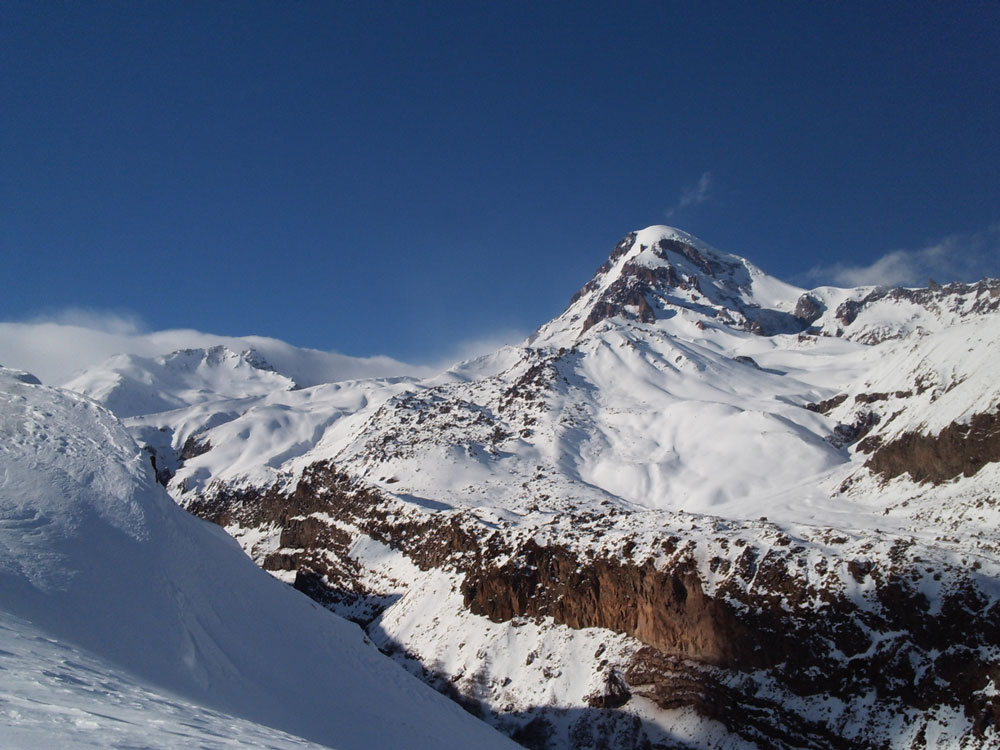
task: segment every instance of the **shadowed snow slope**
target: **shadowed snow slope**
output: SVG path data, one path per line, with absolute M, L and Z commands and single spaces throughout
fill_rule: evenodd
M 286 750 L 316 750 L 325 747 L 277 730 L 206 708 L 143 684 L 140 680 L 86 650 L 51 638 L 31 623 L 0 611 L 0 661 L 3 677 L 0 683 L 0 742 L 4 748 L 58 748 L 62 750 L 82 750 L 86 748 L 188 748 Z
M 222 530 L 186 514 L 156 485 L 147 459 L 117 420 L 99 405 L 74 393 L 35 384 L 0 367 L 0 607 L 5 635 L 24 623 L 35 640 L 43 633 L 68 652 L 129 674 L 133 685 L 148 685 L 194 703 L 337 747 L 509 747 L 509 742 L 389 662 L 365 642 L 361 630 L 323 610 L 257 568 Z M 27 745 L 48 744 L 42 735 L 26 740 L 14 712 L 0 712 L 0 736 Z M 72 679 L 37 699 L 72 702 Z M 16 660 L 19 649 L 0 651 L 0 660 Z

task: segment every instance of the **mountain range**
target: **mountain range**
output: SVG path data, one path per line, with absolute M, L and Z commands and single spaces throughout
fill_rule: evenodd
M 14 394 L 38 394 L 88 418 L 17 433 L 25 446 L 77 431 L 81 441 L 104 429 L 121 448 L 101 460 L 128 468 L 175 530 L 141 532 L 182 540 L 183 551 L 162 545 L 147 570 L 166 569 L 222 542 L 167 502 L 154 477 L 178 506 L 225 529 L 257 565 L 334 613 L 319 627 L 362 627 L 372 661 L 365 675 L 389 667 L 410 673 L 527 748 L 845 748 L 1000 747 L 1000 512 L 1000 280 L 904 288 L 799 289 L 678 229 L 656 226 L 626 235 L 562 313 L 522 342 L 427 377 L 389 377 L 319 382 L 256 350 L 220 346 L 109 359 L 53 389 L 9 377 L 5 383 Z M 302 703 L 298 719 L 273 718 L 254 703 L 208 701 L 209 707 L 334 746 L 359 746 L 354 735 L 306 731 L 320 702 Z M 165 689 L 176 690 L 186 677 L 115 652 L 103 656 Z M 183 617 L 197 577 L 181 570 L 167 599 L 170 617 Z M 243 619 L 212 631 L 213 643 L 253 644 L 253 632 Z M 252 607 L 289 621 L 310 605 L 274 596 Z M 56 510 L 20 507 L 9 481 L 2 496 L 16 524 Z M 256 689 L 285 690 L 283 678 L 264 671 L 243 675 Z M 56 449 L 30 460 L 44 472 L 66 471 Z M 69 629 L 66 640 L 100 655 L 103 641 Z M 104 483 L 86 480 L 88 502 L 98 503 Z M 193 598 L 218 613 L 215 592 Z M 317 689 L 335 704 L 343 684 Z M 135 616 L 119 602 L 113 609 L 123 622 Z M 206 695 L 184 686 L 188 700 L 206 702 Z M 27 554 L 13 546 L 8 569 Z M 90 555 L 83 535 L 73 554 Z

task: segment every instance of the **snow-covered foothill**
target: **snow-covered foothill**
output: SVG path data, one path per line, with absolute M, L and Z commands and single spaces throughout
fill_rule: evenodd
M 152 692 L 180 701 L 179 714 L 198 713 L 204 718 L 200 731 L 229 736 L 225 724 L 213 729 L 204 716 L 228 714 L 333 747 L 510 747 L 510 742 L 389 662 L 368 643 L 362 632 L 256 568 L 222 529 L 185 514 L 155 482 L 148 460 L 115 417 L 90 399 L 68 391 L 25 382 L 23 377 L 0 369 L 0 605 L 5 644 L 23 621 L 28 645 L 41 637 L 65 654 L 61 663 L 69 695 L 50 695 L 57 688 L 34 687 L 68 712 L 80 731 L 100 731 L 103 722 L 119 713 L 112 704 L 104 720 L 91 717 L 101 689 L 116 693 L 114 680 L 87 691 L 88 669 L 124 675 L 127 689 L 153 702 Z M 11 743 L 45 741 L 45 721 L 60 722 L 55 708 L 26 729 L 24 720 L 33 715 L 12 702 L 0 707 L 0 736 Z M 0 664 L 11 659 L 16 679 L 31 681 L 22 657 L 31 650 L 18 647 L 0 652 Z M 111 746 L 116 734 L 110 731 L 97 746 Z M 54 743 L 67 729 L 52 726 Z M 244 722 L 237 722 L 237 731 L 255 732 Z M 40 658 L 57 659 L 46 645 Z

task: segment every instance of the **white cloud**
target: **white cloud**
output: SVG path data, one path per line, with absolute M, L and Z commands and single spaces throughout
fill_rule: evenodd
M 951 235 L 923 248 L 915 250 L 896 250 L 889 252 L 867 265 L 853 266 L 840 263 L 812 269 L 805 274 L 805 280 L 814 284 L 828 284 L 844 287 L 875 285 L 886 286 L 925 286 L 930 278 L 943 284 L 953 281 L 974 281 L 986 276 L 1000 276 L 1000 223 L 980 232 Z
M 699 178 L 696 183 L 685 187 L 682 191 L 680 196 L 675 204 L 665 212 L 668 219 L 672 218 L 679 212 L 691 206 L 700 204 L 708 200 L 712 186 L 712 178 L 711 173 L 706 171 Z
M 43 311 L 26 321 L 30 323 L 53 323 L 66 326 L 79 327 L 94 331 L 117 335 L 130 335 L 139 333 L 146 330 L 146 326 L 138 316 L 130 312 L 124 312 L 75 307 L 69 307 L 56 310 Z
M 83 369 L 99 364 L 116 354 L 155 356 L 183 349 L 224 345 L 238 351 L 255 348 L 277 369 L 304 385 L 347 379 L 406 375 L 423 376 L 433 374 L 433 368 L 412 365 L 382 356 L 359 358 L 331 352 L 297 348 L 279 340 L 258 336 L 238 337 L 226 336 L 185 329 L 146 332 L 140 320 L 133 315 L 91 310 L 67 309 L 25 322 L 0 322 L 0 365 L 33 372 L 44 383 L 56 385 L 66 382 Z

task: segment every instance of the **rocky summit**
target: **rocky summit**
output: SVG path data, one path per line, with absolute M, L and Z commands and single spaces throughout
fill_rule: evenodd
M 74 386 L 111 407 L 145 448 L 176 503 L 226 529 L 262 568 L 362 627 L 371 641 L 401 666 L 528 748 L 1000 748 L 1000 282 L 934 285 L 924 289 L 798 289 L 673 227 L 650 227 L 627 235 L 561 314 L 519 345 L 462 363 L 435 377 L 347 380 L 304 387 L 246 354 L 219 352 L 111 361 Z M 160 399 L 140 414 L 122 396 L 124 383 L 152 383 Z

